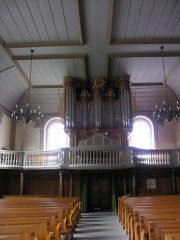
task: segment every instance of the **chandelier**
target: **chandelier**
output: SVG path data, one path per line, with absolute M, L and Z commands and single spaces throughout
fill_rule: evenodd
M 167 87 L 166 80 L 165 63 L 164 65 L 163 51 L 164 47 L 162 46 L 159 48 L 161 49 L 162 57 L 163 70 L 164 78 L 164 83 L 166 98 L 163 102 L 162 107 L 159 108 L 156 104 L 155 109 L 153 113 L 153 118 L 157 124 L 163 125 L 168 123 L 174 119 L 176 119 L 177 120 L 180 116 L 180 108 L 179 101 L 177 101 L 177 103 L 175 107 L 174 108 L 170 106 L 168 98 Z
M 44 115 L 42 114 L 40 106 L 39 105 L 37 109 L 32 109 L 30 106 L 30 98 L 31 82 L 32 66 L 32 62 L 34 50 L 31 49 L 31 54 L 30 71 L 29 85 L 27 97 L 27 102 L 24 108 L 19 108 L 21 107 L 17 104 L 14 110 L 11 115 L 11 118 L 17 122 L 18 124 L 22 124 L 23 126 L 28 125 L 35 127 L 42 127 L 43 124 L 45 120 Z

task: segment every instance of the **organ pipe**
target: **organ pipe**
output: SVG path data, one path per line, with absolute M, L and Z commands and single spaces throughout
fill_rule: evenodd
M 69 77 L 65 77 L 65 109 L 66 109 L 65 114 L 65 127 L 68 128 L 73 128 L 75 123 L 75 116 L 74 112 L 75 104 L 75 91 L 73 79 Z
M 105 79 L 97 78 L 91 81 L 91 88 L 87 89 L 83 88 L 81 89 L 77 89 L 78 95 L 76 95 L 76 88 L 74 81 L 71 77 L 66 77 L 64 85 L 65 87 L 65 108 L 65 128 L 67 132 L 71 134 L 73 130 L 75 130 L 73 133 L 84 130 L 90 130 L 89 134 L 95 131 L 106 132 L 106 134 L 110 133 L 115 132 L 120 135 L 121 142 L 126 142 L 123 139 L 127 137 L 127 132 L 132 129 L 132 121 L 131 102 L 130 89 L 129 76 L 125 75 L 117 80 L 117 85 L 112 88 L 106 88 L 106 83 Z
M 130 89 L 129 76 L 125 75 L 118 80 L 118 84 L 120 100 L 121 114 L 120 119 L 121 117 L 121 123 L 123 128 L 131 128 L 132 126 L 132 117 L 131 108 L 130 93 Z

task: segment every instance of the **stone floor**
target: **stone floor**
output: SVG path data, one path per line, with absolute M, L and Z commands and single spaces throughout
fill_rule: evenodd
M 110 212 L 96 212 L 92 213 L 82 213 L 78 224 L 75 232 L 73 236 L 75 240 L 101 240 L 105 239 L 112 240 L 128 240 L 128 237 L 122 227 L 118 220 L 118 218 L 117 214 Z

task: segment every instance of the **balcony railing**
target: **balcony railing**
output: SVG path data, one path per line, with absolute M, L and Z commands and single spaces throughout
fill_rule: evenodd
M 136 167 L 136 166 L 141 167 L 180 167 L 180 149 L 150 150 L 146 150 L 128 147 L 127 148 L 119 147 L 107 146 L 105 147 L 84 147 L 64 148 L 52 151 L 20 151 L 4 150 L 0 150 L 0 169 L 6 168 L 29 169 L 59 169 L 63 168 L 80 169 L 116 169 Z

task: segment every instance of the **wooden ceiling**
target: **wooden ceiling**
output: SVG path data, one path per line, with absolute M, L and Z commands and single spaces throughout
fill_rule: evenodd
M 156 104 L 161 104 L 165 97 L 164 77 L 163 73 L 162 56 L 160 45 L 164 46 L 163 52 L 168 90 L 168 97 L 170 102 L 175 103 L 180 97 L 180 1 L 175 0 L 60 0 L 0 0 L 0 104 L 9 114 L 18 102 L 22 103 L 26 101 L 26 94 L 28 89 L 30 70 L 31 49 L 34 49 L 32 68 L 32 86 L 30 100 L 33 106 L 40 104 L 43 112 L 53 114 L 58 113 L 58 109 L 64 77 L 71 76 L 80 85 L 88 87 L 92 79 L 99 77 L 106 79 L 109 86 L 114 86 L 118 78 L 126 73 L 130 76 L 132 95 L 132 103 L 135 111 L 141 113 L 153 111 Z

